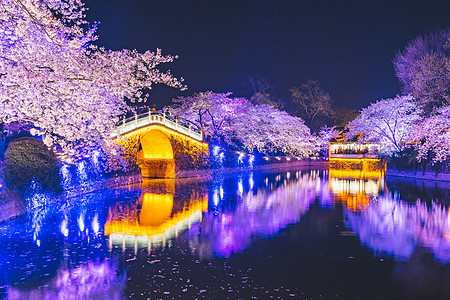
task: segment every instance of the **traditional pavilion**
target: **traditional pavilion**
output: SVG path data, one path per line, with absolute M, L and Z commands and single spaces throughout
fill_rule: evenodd
M 370 143 L 358 143 L 359 137 L 356 137 L 352 140 L 347 140 L 346 132 L 341 132 L 340 135 L 330 141 L 328 153 L 329 158 L 330 170 L 350 170 L 359 173 L 358 177 L 371 177 L 371 172 L 379 173 L 381 169 L 383 174 L 387 164 L 378 155 L 381 149 L 380 144 Z
M 356 211 L 362 211 L 370 204 L 372 199 L 381 193 L 385 190 L 385 183 L 384 176 L 386 168 L 386 164 L 378 155 L 381 149 L 380 144 L 370 143 L 359 143 L 359 137 L 349 141 L 347 139 L 346 132 L 342 132 L 339 136 L 329 142 L 329 184 L 330 190 L 340 202 L 344 204 L 349 210 Z

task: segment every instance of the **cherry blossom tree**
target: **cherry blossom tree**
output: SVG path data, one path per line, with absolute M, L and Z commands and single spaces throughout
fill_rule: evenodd
M 393 61 L 396 73 L 405 94 L 411 94 L 427 113 L 430 113 L 434 108 L 450 104 L 450 28 L 448 29 L 432 32 L 414 39 L 406 46 L 404 50 L 397 53 Z
M 328 148 L 328 142 L 339 135 L 339 131 L 333 126 L 329 127 L 325 125 L 325 126 L 322 127 L 316 135 L 317 139 L 317 147 L 320 148 Z
M 189 121 L 198 129 L 202 131 L 206 139 L 211 141 L 218 137 L 218 133 L 221 129 L 224 123 L 227 118 L 234 118 L 233 114 L 230 114 L 232 107 L 236 101 L 229 97 L 232 93 L 214 93 L 209 91 L 197 93 L 191 96 L 184 97 L 180 97 L 173 99 L 174 105 L 169 108 L 170 112 L 176 116 L 180 117 Z
M 380 100 L 363 109 L 358 117 L 347 125 L 349 132 L 348 139 L 352 139 L 356 136 L 360 136 L 360 142 L 373 142 L 381 144 L 382 152 L 389 154 L 401 151 L 407 138 L 414 126 L 421 118 L 421 110 L 415 102 L 412 96 L 397 96 L 396 98 Z
M 17 121 L 21 123 L 29 123 L 34 126 L 33 135 L 43 135 L 45 143 L 49 146 L 57 144 L 63 151 L 73 153 L 81 148 L 88 149 L 93 146 L 103 145 L 111 139 L 110 132 L 114 129 L 119 116 L 127 109 L 126 98 L 136 101 L 145 99 L 142 89 L 151 89 L 153 84 L 160 83 L 177 88 L 186 88 L 169 72 L 161 72 L 156 67 L 161 64 L 172 62 L 176 57 L 162 54 L 161 50 L 141 52 L 134 50 L 111 51 L 94 45 L 96 26 L 85 19 L 85 7 L 81 0 L 2 0 L 0 6 L 0 119 L 7 123 Z
M 262 153 L 276 149 L 291 154 L 305 155 L 314 149 L 313 139 L 308 128 L 301 118 L 292 116 L 267 104 L 255 105 L 243 98 L 231 98 L 229 93 L 224 94 L 209 92 L 204 92 L 188 97 L 180 97 L 173 100 L 174 104 L 170 111 L 181 118 L 188 120 L 202 130 L 209 141 L 221 140 L 233 146 L 248 149 L 251 153 L 255 148 Z
M 281 111 L 268 104 L 262 105 L 252 105 L 247 102 L 242 104 L 238 108 L 237 106 L 234 114 L 238 117 L 233 119 L 223 131 L 226 140 L 230 143 L 236 141 L 244 147 L 251 151 L 256 148 L 260 152 L 269 152 L 276 149 L 287 154 L 299 155 L 306 156 L 314 150 L 314 138 L 310 133 L 310 131 L 301 118 L 289 115 L 287 112 Z
M 409 137 L 409 142 L 411 142 L 418 151 L 417 159 L 420 161 L 431 158 L 432 163 L 442 162 L 450 158 L 450 106 L 438 109 L 435 115 L 425 119 L 417 124 L 414 128 Z

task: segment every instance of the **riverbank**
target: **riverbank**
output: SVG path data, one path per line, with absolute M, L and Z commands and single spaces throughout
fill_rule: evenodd
M 199 178 L 211 177 L 222 174 L 259 171 L 266 170 L 281 171 L 292 168 L 301 167 L 324 169 L 328 167 L 328 162 L 325 160 L 296 160 L 294 161 L 262 165 L 231 168 L 196 170 L 181 170 L 176 173 L 176 179 Z M 65 192 L 63 199 L 69 198 L 86 194 L 100 190 L 115 188 L 142 183 L 142 178 L 141 174 L 132 174 L 105 179 L 89 184 L 74 187 Z
M 200 179 L 211 178 L 218 175 L 223 174 L 268 170 L 277 171 L 281 171 L 297 167 L 302 168 L 327 168 L 328 164 L 327 161 L 319 160 L 298 160 L 289 162 L 260 165 L 251 167 L 231 168 L 196 170 L 182 170 L 176 173 L 177 179 Z M 120 176 L 109 178 L 103 178 L 97 181 L 93 181 L 85 182 L 67 189 L 61 194 L 55 197 L 51 202 L 62 201 L 79 196 L 102 190 L 118 188 L 142 183 L 142 178 L 141 174 L 132 174 L 128 175 Z M 0 180 L 1 195 L 0 200 L 0 222 L 16 217 L 25 213 L 27 208 L 23 200 L 19 199 L 18 194 L 10 191 L 5 188 L 2 181 Z
M 443 181 L 450 182 L 450 174 L 444 173 L 438 173 L 426 171 L 427 172 L 417 171 L 411 171 L 391 169 L 389 167 L 386 172 L 386 176 L 399 177 L 411 178 L 415 179 L 426 180 Z
M 318 169 L 328 168 L 328 161 L 324 160 L 296 160 L 288 162 L 268 164 L 262 165 L 241 167 L 229 168 L 214 169 L 196 170 L 181 170 L 176 173 L 176 178 L 186 178 L 212 176 L 223 174 L 234 173 L 246 172 L 261 171 L 265 170 L 282 171 L 286 169 L 297 167 L 320 168 Z

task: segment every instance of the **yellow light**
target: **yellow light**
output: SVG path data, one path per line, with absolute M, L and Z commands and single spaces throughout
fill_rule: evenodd
M 109 146 L 112 153 L 117 152 L 131 164 L 136 164 L 141 169 L 142 177 L 172 178 L 176 178 L 176 164 L 186 156 L 189 156 L 194 165 L 204 163 L 203 157 L 208 156 L 208 144 L 197 140 L 187 135 L 177 132 L 162 125 L 153 124 L 145 127 L 137 129 L 113 140 L 113 144 Z M 120 168 L 120 162 L 113 159 L 111 164 L 111 168 Z M 140 144 L 143 150 L 138 152 Z
M 331 177 L 344 178 L 359 178 L 363 179 L 372 178 L 377 178 L 375 179 L 381 178 L 384 174 L 382 170 L 375 170 L 371 171 L 367 170 L 349 169 L 334 169 L 330 168 L 329 171 L 329 176 Z
M 119 233 L 123 235 L 140 236 L 146 236 L 150 238 L 156 238 L 174 231 L 182 223 L 188 222 L 190 218 L 206 211 L 208 206 L 208 199 L 207 195 L 193 199 L 190 203 L 188 207 L 170 217 L 172 211 L 171 202 L 173 196 L 164 195 L 156 196 L 156 193 L 148 196 L 150 202 L 155 201 L 155 203 L 143 203 L 139 220 L 137 217 L 137 207 L 132 207 L 128 216 L 123 217 L 121 211 L 110 211 L 105 226 L 105 235 L 108 236 Z M 171 212 L 168 214 L 169 206 Z M 146 200 L 144 194 L 144 201 Z
M 157 129 L 167 134 L 172 136 L 176 136 L 185 140 L 187 140 L 191 143 L 197 144 L 199 146 L 208 147 L 208 143 L 201 142 L 188 136 L 178 132 L 172 130 L 167 128 L 164 126 L 156 124 L 153 124 L 146 127 L 134 130 L 122 136 L 115 139 L 113 140 L 118 142 L 122 140 L 127 139 L 133 136 L 138 135 L 142 135 L 153 129 Z
M 373 176 L 378 177 L 378 173 L 384 174 L 386 170 L 386 162 L 380 159 L 366 158 L 351 159 L 347 158 L 329 158 L 329 167 L 330 171 L 333 170 L 350 170 L 357 171 L 361 172 L 360 176 L 369 176 L 369 177 Z M 373 175 L 373 172 L 377 173 L 376 175 Z
M 142 146 L 142 150 L 144 159 L 160 159 L 158 158 L 167 159 L 173 159 L 173 150 L 168 136 L 158 129 L 154 129 L 148 131 L 141 136 L 140 142 Z
M 158 226 L 162 224 L 167 221 L 170 217 L 172 212 L 173 204 L 173 194 L 163 194 L 145 193 L 143 197 L 142 208 L 139 216 L 140 222 L 143 226 Z
M 330 158 L 330 162 L 331 160 L 342 161 L 381 161 L 381 159 L 371 158 Z

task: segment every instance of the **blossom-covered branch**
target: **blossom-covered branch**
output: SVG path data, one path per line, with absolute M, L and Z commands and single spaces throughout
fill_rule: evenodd
M 417 124 L 409 137 L 409 141 L 413 144 L 418 151 L 418 155 L 417 157 L 419 161 L 430 158 L 433 163 L 442 162 L 450 158 L 450 106 L 448 106 L 437 110 L 436 114 L 428 118 Z
M 412 96 L 397 96 L 396 98 L 390 99 L 384 99 L 376 102 L 367 107 L 362 109 L 361 114 L 354 120 L 347 125 L 349 132 L 348 138 L 352 138 L 356 136 L 360 136 L 360 142 L 375 142 L 381 144 L 383 153 L 390 154 L 401 151 L 404 144 L 413 127 L 420 119 L 421 110 L 417 106 Z
M 145 99 L 142 89 L 149 89 L 157 82 L 173 87 L 183 89 L 182 81 L 173 77 L 170 72 L 161 72 L 157 68 L 160 64 L 172 62 L 176 57 L 162 54 L 161 50 L 141 52 L 134 50 L 113 51 L 94 46 L 96 26 L 88 23 L 84 15 L 84 4 L 79 0 L 46 0 L 42 1 L 22 0 L 7 0 L 0 3 L 0 118 L 6 122 L 28 122 L 34 124 L 33 134 L 44 134 L 44 141 L 49 146 L 57 144 L 66 152 L 73 150 L 81 145 L 85 148 L 101 145 L 110 140 L 110 133 L 114 128 L 119 116 L 127 109 L 126 98 L 136 101 Z
M 310 131 L 301 118 L 295 117 L 266 104 L 256 105 L 243 98 L 230 98 L 231 93 L 221 93 L 205 92 L 186 97 L 180 97 L 174 100 L 174 106 L 170 108 L 172 113 L 195 124 L 204 134 L 208 141 L 221 140 L 235 147 L 241 147 L 252 151 L 256 149 L 261 152 L 269 152 L 273 150 L 278 150 L 290 154 L 305 155 L 314 149 L 313 140 Z

